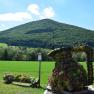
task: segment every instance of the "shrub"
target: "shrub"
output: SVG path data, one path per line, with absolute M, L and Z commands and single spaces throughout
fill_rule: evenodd
M 31 81 L 30 77 L 28 77 L 25 75 L 18 75 L 15 77 L 15 81 L 20 82 L 27 83 L 31 83 Z
M 11 84 L 14 80 L 15 77 L 11 74 L 7 73 L 6 73 L 3 78 L 6 84 Z

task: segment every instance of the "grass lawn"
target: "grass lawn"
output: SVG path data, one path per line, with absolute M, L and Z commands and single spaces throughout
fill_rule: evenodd
M 23 87 L 12 85 L 7 85 L 2 83 L 4 82 L 0 82 L 0 94 L 43 94 L 44 90 L 40 88 L 41 89 L 31 88 Z
M 4 73 L 9 72 L 15 74 L 22 74 L 32 77 L 36 77 L 37 79 L 38 75 L 38 62 L 32 61 L 33 62 L 29 61 L 0 61 L 0 94 L 43 94 L 44 89 L 43 91 L 43 89 L 29 88 L 21 87 L 13 85 L 8 85 L 4 84 L 2 79 L 4 74 Z M 42 62 L 41 65 L 41 84 L 44 88 L 46 86 L 48 81 L 48 77 L 51 73 L 52 70 L 54 66 L 54 62 Z
M 4 84 L 2 79 L 5 72 L 9 72 L 15 74 L 24 74 L 31 77 L 36 77 L 37 79 L 38 75 L 38 62 L 32 61 L 0 61 L 0 94 L 43 94 L 44 90 L 43 89 L 29 88 L 23 87 L 12 85 L 8 85 Z M 41 86 L 45 87 L 46 86 L 48 81 L 48 77 L 51 73 L 52 70 L 54 66 L 54 62 L 42 62 L 41 67 Z M 86 69 L 86 64 L 85 62 L 81 62 L 81 63 Z

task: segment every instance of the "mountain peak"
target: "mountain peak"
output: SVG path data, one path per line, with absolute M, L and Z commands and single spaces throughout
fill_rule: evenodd
M 42 19 L 40 20 L 39 20 L 31 22 L 32 23 L 60 23 L 51 19 Z
M 39 20 L 37 21 L 55 21 L 51 19 L 46 19 L 48 18 Z

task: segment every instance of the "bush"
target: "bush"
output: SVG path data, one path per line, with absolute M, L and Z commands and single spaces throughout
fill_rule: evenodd
M 11 84 L 14 80 L 15 76 L 14 78 L 14 75 L 8 73 L 4 75 L 3 80 L 4 80 L 6 84 Z
M 16 83 L 17 82 L 30 83 L 31 83 L 31 81 L 30 77 L 28 77 L 24 75 L 17 75 L 15 78 Z

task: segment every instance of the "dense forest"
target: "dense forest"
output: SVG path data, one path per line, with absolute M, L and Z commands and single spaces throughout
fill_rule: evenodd
M 21 25 L 15 27 L 4 31 L 0 32 L 0 42 L 3 42 L 8 44 L 9 45 L 18 46 L 33 47 L 48 48 L 52 48 L 50 49 L 54 48 L 61 47 L 64 45 L 72 45 L 81 44 L 85 43 L 90 45 L 94 47 L 94 32 L 91 30 L 86 29 L 79 27 L 58 22 L 48 19 L 42 19 L 44 20 L 35 21 L 31 22 Z

